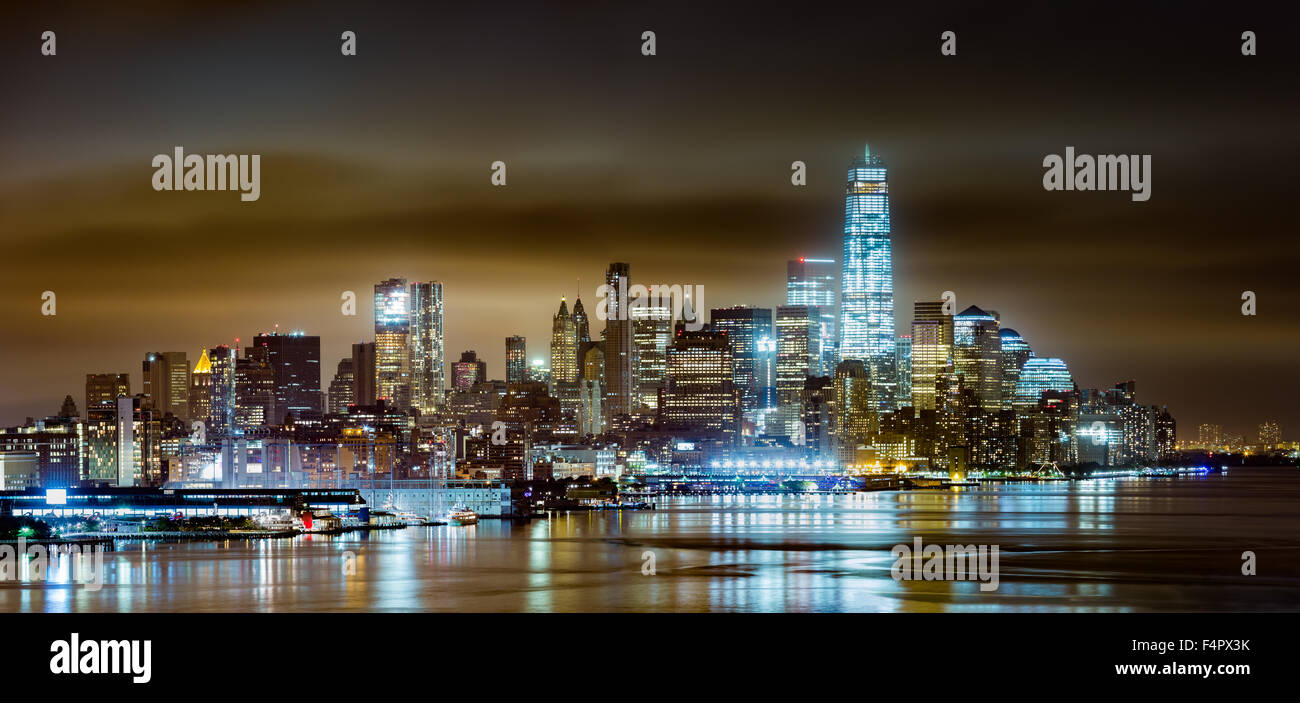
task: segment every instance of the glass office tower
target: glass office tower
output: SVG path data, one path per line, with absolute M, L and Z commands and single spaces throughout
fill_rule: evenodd
M 880 157 L 871 155 L 869 149 L 853 161 L 847 172 L 841 291 L 840 358 L 863 360 L 871 378 L 871 403 L 877 410 L 892 410 L 896 390 L 894 301 L 893 297 L 892 252 L 887 169 Z
M 375 368 L 375 388 L 377 397 L 387 400 L 394 408 L 405 409 L 411 407 L 410 319 L 409 292 L 405 278 L 395 278 L 376 284 L 374 290 Z
M 820 309 L 821 363 L 822 374 L 831 374 L 837 361 L 839 302 L 839 295 L 836 284 L 837 280 L 836 261 L 832 259 L 801 258 L 787 262 L 787 306 L 815 306 Z
M 443 283 L 432 281 L 428 282 L 411 282 L 409 290 L 409 349 L 412 405 L 419 408 L 422 413 L 432 413 L 443 406 L 446 380 L 443 292 Z

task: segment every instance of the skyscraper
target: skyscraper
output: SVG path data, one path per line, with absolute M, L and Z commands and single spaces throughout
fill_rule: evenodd
M 819 309 L 812 306 L 779 306 L 776 311 L 775 325 L 777 353 L 776 378 L 776 391 L 778 407 L 774 418 L 769 418 L 766 427 L 768 434 L 779 436 L 798 436 L 805 382 L 809 376 L 821 376 L 820 331 L 819 327 L 821 318 Z
M 376 384 L 376 344 L 369 342 L 352 343 L 352 370 L 354 382 L 353 403 L 362 406 L 372 406 L 376 404 L 377 397 Z
M 210 426 L 211 406 L 211 362 L 209 353 L 207 349 L 202 349 L 200 357 L 193 368 L 190 378 L 189 405 L 189 419 L 191 423 L 197 421 Z
M 634 356 L 633 366 L 634 382 L 633 408 L 639 411 L 657 411 L 659 391 L 664 387 L 666 352 L 672 338 L 673 313 L 671 305 L 652 305 L 629 308 L 629 314 L 632 319 Z
M 987 411 L 1000 410 L 1002 405 L 1002 361 L 1001 342 L 996 315 L 972 305 L 954 317 L 953 325 L 954 335 L 953 359 L 955 372 L 962 378 L 965 386 L 974 392 L 980 408 Z
M 460 360 L 453 365 L 453 390 L 470 390 L 474 384 L 487 380 L 486 363 L 478 358 L 475 350 L 466 350 L 460 356 Z
M 579 348 L 582 344 L 590 342 L 589 321 L 581 300 L 580 294 L 575 301 L 572 314 Z
M 1059 358 L 1034 357 L 1027 359 L 1019 373 L 1013 399 L 1014 409 L 1022 413 L 1037 407 L 1042 394 L 1047 391 L 1069 392 L 1074 390 L 1073 380 L 1065 362 Z
M 1033 356 L 1032 350 L 1019 333 L 1010 328 L 1003 328 L 998 332 L 1001 340 L 1002 392 L 1002 409 L 1011 409 L 1014 403 L 1016 390 L 1021 370 L 1027 360 Z
M 296 331 L 286 335 L 273 332 L 255 336 L 253 340 L 254 349 L 263 350 L 262 355 L 270 369 L 274 386 L 274 404 L 270 417 L 266 418 L 266 424 L 273 425 L 281 424 L 289 413 L 300 419 L 306 416 L 316 416 L 322 413 L 321 375 L 320 368 L 320 337 Z
M 832 259 L 803 258 L 787 261 L 787 284 L 786 305 L 816 306 L 820 309 L 821 365 L 823 374 L 831 374 L 837 361 L 839 302 L 839 293 L 837 289 L 836 261 Z
M 670 428 L 715 432 L 726 442 L 735 442 L 738 434 L 739 399 L 733 384 L 734 373 L 730 341 L 725 333 L 715 331 L 706 326 L 698 331 L 687 331 L 683 323 L 678 323 L 675 329 L 673 342 L 667 350 L 663 419 Z
M 526 381 L 527 365 L 526 338 L 522 336 L 512 336 L 506 338 L 506 383 L 521 383 Z
M 871 379 L 872 404 L 881 411 L 893 408 L 895 385 L 895 336 L 891 232 L 887 168 L 879 157 L 871 155 L 868 147 L 863 155 L 854 159 L 847 172 L 842 272 L 841 313 L 839 356 L 843 359 L 857 359 L 865 362 Z
M 185 352 L 154 352 L 147 354 L 142 364 L 143 394 L 147 396 L 150 406 L 156 410 L 156 415 L 160 417 L 167 412 L 184 421 L 189 415 L 189 390 L 190 380 L 188 363 Z
M 764 388 L 759 366 L 760 359 L 759 340 L 774 338 L 772 309 L 743 306 L 724 308 L 716 308 L 711 311 L 710 323 L 715 330 L 727 333 L 732 345 L 735 374 L 734 383 L 741 396 L 742 410 L 749 415 L 761 407 Z
M 566 300 L 562 298 L 560 307 L 553 318 L 551 345 L 551 382 L 574 382 L 578 376 L 577 348 L 578 338 L 574 322 L 568 311 Z
M 443 286 L 440 282 L 412 282 L 409 291 L 410 317 L 410 361 L 412 404 L 423 413 L 434 413 L 443 406 L 446 382 L 444 324 Z
M 327 409 L 330 414 L 346 414 L 348 406 L 356 403 L 356 382 L 354 372 L 354 361 L 352 357 L 345 357 L 339 361 L 329 387 Z
M 210 410 L 207 435 L 220 437 L 230 434 L 235 426 L 236 396 L 236 350 L 226 345 L 219 345 L 208 351 L 210 366 Z
M 374 307 L 376 395 L 388 401 L 393 408 L 404 409 L 411 407 L 410 310 L 410 295 L 405 278 L 393 278 L 374 285 Z
M 87 412 L 93 409 L 115 409 L 117 405 L 117 398 L 122 396 L 131 397 L 130 389 L 129 374 L 87 374 L 85 390 L 86 406 Z
M 635 377 L 633 365 L 635 351 L 632 319 L 628 311 L 629 263 L 613 262 L 607 269 L 605 282 L 601 292 L 605 299 L 606 324 L 605 335 L 605 381 L 606 403 L 603 410 L 609 418 L 630 413 L 634 410 L 633 397 L 633 385 Z

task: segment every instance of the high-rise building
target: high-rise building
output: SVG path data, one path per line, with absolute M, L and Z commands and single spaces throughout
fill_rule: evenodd
M 433 413 L 444 406 L 446 380 L 445 355 L 443 285 L 439 282 L 411 282 L 409 290 L 410 320 L 410 363 L 412 404 L 423 413 Z
M 189 405 L 189 418 L 191 422 L 202 422 L 211 427 L 211 391 L 212 371 L 211 360 L 208 350 L 204 348 L 192 371 L 190 378 Z
M 953 325 L 954 335 L 953 359 L 955 372 L 962 378 L 965 387 L 972 390 L 980 407 L 987 411 L 1000 410 L 1002 405 L 1002 355 L 997 316 L 972 305 L 954 317 Z
M 879 157 L 871 155 L 868 147 L 863 155 L 854 159 L 847 172 L 843 256 L 842 260 L 839 358 L 865 361 L 871 380 L 872 404 L 879 410 L 892 410 L 896 390 L 894 301 L 891 232 L 887 167 Z
M 117 408 L 117 398 L 124 396 L 131 397 L 130 389 L 129 374 L 86 374 L 85 394 L 87 410 L 103 408 Z
M 949 370 L 950 347 L 947 341 L 948 335 L 945 322 L 939 319 L 926 319 L 918 312 L 911 326 L 911 404 L 917 411 L 937 409 L 936 383 L 938 376 Z
M 578 376 L 577 348 L 578 338 L 573 319 L 569 314 L 566 301 L 562 298 L 558 311 L 553 317 L 551 344 L 551 383 L 561 382 L 570 383 L 576 380 Z
M 411 364 L 410 343 L 411 321 L 409 291 L 405 278 L 393 278 L 374 285 L 374 308 L 376 391 L 377 398 L 385 400 L 392 408 L 405 409 L 411 407 Z
M 148 404 L 161 416 L 168 413 L 183 420 L 189 417 L 189 389 L 190 383 L 188 362 L 185 352 L 154 352 L 146 355 L 142 365 L 143 394 L 148 397 Z
M 328 394 L 327 411 L 331 414 L 346 414 L 349 405 L 356 404 L 356 381 L 354 373 L 354 361 L 352 357 L 345 357 L 338 362 L 336 372 L 331 381 Z
M 365 407 L 375 406 L 378 397 L 376 386 L 376 344 L 369 342 L 352 343 L 352 368 L 354 384 L 353 399 L 354 404 Z
M 771 309 L 746 306 L 712 309 L 710 321 L 715 331 L 726 332 L 731 342 L 735 369 L 734 384 L 741 395 L 742 411 L 751 415 L 762 406 L 762 396 L 764 389 L 761 376 L 759 342 L 764 339 L 773 340 L 775 336 Z
M 1001 328 L 999 332 L 1001 348 L 1002 383 L 1002 409 L 1011 409 L 1014 403 L 1016 390 L 1021 370 L 1028 359 L 1032 357 L 1034 353 L 1018 332 L 1010 328 Z
M 478 358 L 475 350 L 466 350 L 460 356 L 460 360 L 453 365 L 453 390 L 469 390 L 477 383 L 487 381 L 486 362 Z
M 236 350 L 226 345 L 220 345 L 208 350 L 211 371 L 209 388 L 210 402 L 209 421 L 207 427 L 207 435 L 222 437 L 229 435 L 235 427 L 236 401 Z
M 776 387 L 778 404 L 782 406 L 799 403 L 805 380 L 809 376 L 821 376 L 820 331 L 819 327 L 821 316 L 818 308 L 809 306 L 779 306 L 776 311 L 775 327 L 777 342 L 777 372 Z
M 1042 396 L 1046 391 L 1069 392 L 1074 391 L 1074 383 L 1066 364 L 1062 359 L 1046 357 L 1033 357 L 1026 360 L 1019 373 L 1012 403 L 1014 409 L 1018 412 L 1027 412 L 1038 407 Z
M 776 385 L 777 409 L 765 419 L 765 432 L 773 436 L 797 437 L 801 429 L 802 399 L 806 379 L 810 376 L 821 376 L 820 331 L 820 310 L 812 306 L 778 306 L 775 319 L 776 345 Z
M 580 294 L 575 301 L 572 315 L 576 333 L 578 346 L 590 342 L 589 321 L 581 300 Z
M 279 420 L 274 419 L 276 403 L 276 387 L 274 371 L 269 361 L 268 348 L 255 346 L 246 349 L 244 358 L 235 359 L 235 400 L 234 427 L 242 431 L 258 427 L 281 424 Z
M 724 442 L 735 442 L 738 436 L 739 414 L 739 396 L 734 387 L 734 372 L 731 345 L 726 333 L 714 331 L 708 325 L 697 331 L 686 330 L 684 323 L 676 324 L 673 341 L 667 350 L 663 419 L 668 428 L 716 432 Z
M 794 306 L 814 306 L 820 310 L 821 364 L 822 374 L 832 374 L 837 361 L 839 302 L 836 260 L 825 258 L 802 258 L 787 261 L 787 283 L 786 304 Z
M 913 350 L 912 337 L 908 335 L 900 335 L 896 344 L 896 370 L 898 374 L 896 399 L 898 407 L 911 406 L 912 402 L 912 358 Z
M 1274 448 L 1282 442 L 1280 430 L 1278 423 L 1271 421 L 1267 421 L 1259 425 L 1258 436 L 1258 442 L 1261 447 L 1266 450 Z
M 1223 445 L 1223 440 L 1221 425 L 1207 423 L 1199 425 L 1198 432 L 1198 445 L 1203 448 L 1217 448 Z
M 605 334 L 605 384 L 606 400 L 604 411 L 608 419 L 634 411 L 633 390 L 635 375 L 633 363 L 635 354 L 633 327 L 631 316 L 628 311 L 629 263 L 615 262 L 608 267 L 602 293 L 605 298 L 606 321 Z
M 847 359 L 837 365 L 833 379 L 834 387 L 834 428 L 837 460 L 843 464 L 855 464 L 857 447 L 869 442 L 878 425 L 878 411 L 871 402 L 869 369 L 861 359 Z
M 634 410 L 642 412 L 652 412 L 658 409 L 658 398 L 665 382 L 666 350 L 672 339 L 673 314 L 671 305 L 659 305 L 634 306 L 629 309 L 633 330 L 634 366 Z
M 528 364 L 525 336 L 517 336 L 506 337 L 506 383 L 525 383 Z M 582 363 L 580 358 L 577 363 Z
M 272 373 L 274 390 L 274 405 L 266 424 L 275 425 L 282 424 L 289 413 L 299 419 L 310 416 L 319 416 L 323 409 L 321 386 L 320 355 L 320 336 L 307 336 L 297 330 L 286 335 L 276 332 L 264 333 L 253 338 L 253 347 L 264 358 Z
M 1178 457 L 1176 421 L 1168 411 L 1167 407 L 1162 407 L 1156 418 L 1156 441 L 1158 454 L 1161 461 L 1171 461 Z

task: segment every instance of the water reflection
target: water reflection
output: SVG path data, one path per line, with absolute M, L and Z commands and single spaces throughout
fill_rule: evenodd
M 490 520 L 466 527 L 439 526 L 349 535 L 206 543 L 129 543 L 105 556 L 104 586 L 96 592 L 72 584 L 68 563 L 53 559 L 47 583 L 0 583 L 0 610 L 41 612 L 138 611 L 467 611 L 472 612 L 677 611 L 842 612 L 1244 610 L 1296 610 L 1300 568 L 1300 471 L 1240 469 L 1227 476 L 1039 484 L 998 484 L 957 490 L 843 495 L 690 497 L 659 501 L 657 512 L 572 513 L 524 524 Z M 1000 589 L 981 593 L 976 582 L 893 581 L 890 548 L 919 536 L 928 544 L 995 544 L 1000 546 Z M 1240 575 L 1240 554 L 1250 548 L 1267 566 L 1258 577 Z M 641 574 L 646 549 L 655 554 L 656 575 Z

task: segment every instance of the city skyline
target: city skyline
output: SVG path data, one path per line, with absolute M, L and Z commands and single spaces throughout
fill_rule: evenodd
M 259 30 L 193 22 L 199 10 L 101 12 L 101 23 L 68 20 L 57 60 L 27 46 L 61 10 L 0 27 L 6 70 L 0 77 L 15 108 L 1 115 L 0 230 L 11 264 L 0 284 L 0 308 L 12 339 L 0 368 L 0 424 L 50 413 L 86 372 L 136 372 L 146 351 L 184 350 L 188 354 L 275 327 L 321 336 L 323 376 L 371 331 L 368 317 L 337 314 L 342 290 L 364 299 L 374 283 L 394 276 L 446 285 L 446 359 L 476 349 L 494 377 L 504 378 L 504 336 L 527 336 L 535 359 L 561 296 L 590 300 L 610 261 L 631 262 L 635 281 L 705 284 L 709 307 L 783 305 L 784 261 L 802 256 L 840 259 L 845 159 L 866 141 L 891 164 L 896 333 L 907 334 L 907 307 L 955 290 L 958 306 L 996 310 L 1041 356 L 1065 359 L 1080 386 L 1103 388 L 1132 377 L 1191 426 L 1212 421 L 1244 435 L 1264 419 L 1300 427 L 1300 413 L 1276 382 L 1292 375 L 1300 297 L 1288 278 L 1300 255 L 1288 229 L 1296 99 L 1276 90 L 1288 67 L 1271 51 L 1244 60 L 1223 25 L 1263 23 L 1232 8 L 1172 32 L 1162 12 L 1133 11 L 1127 23 L 1141 43 L 1057 7 L 986 13 L 955 5 L 942 13 L 961 33 L 961 63 L 938 65 L 937 26 L 922 10 L 906 10 L 870 44 L 882 67 L 859 91 L 854 59 L 861 22 L 784 12 L 756 6 L 739 18 L 718 8 L 593 8 L 560 18 L 529 8 L 509 20 L 554 31 L 497 33 L 498 13 L 466 7 L 440 18 L 391 9 L 357 25 L 361 49 L 353 63 L 339 63 L 337 30 L 352 21 L 344 6 L 326 3 L 308 17 L 287 8 L 258 18 Z M 1154 196 L 1143 204 L 1109 193 L 1049 193 L 1041 188 L 1043 156 L 1067 147 L 1154 155 Z M 222 194 L 156 193 L 149 187 L 149 158 L 181 144 L 190 153 L 261 152 L 264 184 L 255 204 Z M 155 35 L 176 36 L 183 27 L 198 73 L 177 72 L 157 61 Z M 1086 56 L 1099 59 L 1062 75 L 1043 56 Z M 640 32 L 653 24 L 662 47 L 654 58 L 638 54 Z M 509 165 L 509 186 L 490 186 L 490 165 L 499 158 Z M 40 316 L 41 293 L 58 294 L 58 316 Z M 1241 316 L 1241 292 L 1258 294 L 1258 316 Z M 807 187 L 790 185 L 790 163 L 807 164 Z M 112 92 L 93 87 L 104 69 L 122 77 Z M 440 71 L 451 56 L 465 71 Z

